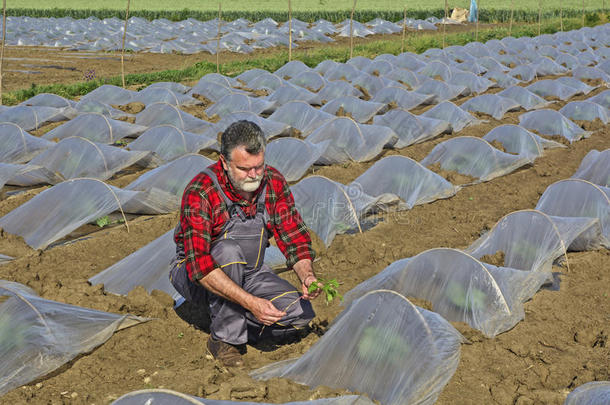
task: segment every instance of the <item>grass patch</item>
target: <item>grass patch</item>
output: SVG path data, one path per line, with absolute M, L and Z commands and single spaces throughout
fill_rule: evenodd
M 29 88 L 3 94 L 3 105 L 13 105 L 43 92 L 52 93 L 68 98 L 85 95 L 103 84 L 122 85 L 120 76 L 108 78 L 100 78 L 89 81 L 67 85 L 59 84 L 44 86 L 33 85 Z M 129 74 L 125 77 L 127 85 L 139 85 L 143 87 L 155 82 L 164 81 L 171 81 L 176 82 L 197 80 L 206 74 L 216 72 L 216 64 L 209 62 L 199 62 L 183 70 L 172 70 L 143 74 Z M 273 72 L 288 62 L 288 51 L 285 49 L 271 56 L 255 58 L 221 64 L 221 73 L 230 76 L 235 76 L 247 70 L 258 68 Z M 305 51 L 293 50 L 293 59 L 300 60 L 312 68 L 324 60 L 334 60 L 338 62 L 346 62 L 349 58 L 349 46 L 341 47 L 323 47 Z M 371 58 L 384 53 L 393 54 L 400 54 L 401 44 L 401 39 L 390 39 L 363 43 L 354 47 L 354 56 L 362 56 Z M 442 34 L 437 33 L 409 35 L 405 42 L 405 51 L 421 53 L 430 48 L 437 48 L 441 46 L 442 40 Z M 500 39 L 508 36 L 508 27 L 479 30 L 479 41 L 484 42 L 491 39 Z M 447 34 L 446 45 L 464 45 L 475 40 L 475 32 Z M 516 37 L 527 36 L 537 36 L 538 28 L 537 24 L 514 26 L 512 35 Z M 551 20 L 542 25 L 541 32 L 551 34 L 559 31 L 559 24 L 557 20 Z M 564 31 L 580 28 L 582 19 L 575 19 L 564 19 Z

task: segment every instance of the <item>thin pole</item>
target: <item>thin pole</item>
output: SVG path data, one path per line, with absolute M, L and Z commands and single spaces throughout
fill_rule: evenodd
M 481 1 L 479 0 L 477 9 L 476 18 L 475 38 L 475 41 L 478 41 L 479 21 L 480 9 L 481 5 Z
M 582 0 L 582 27 L 586 26 L 585 25 L 585 0 Z
M 121 69 L 122 85 L 124 89 L 126 86 L 125 80 L 124 65 L 124 58 L 125 46 L 126 36 L 128 21 L 130 2 L 130 0 L 127 0 L 127 4 L 125 18 L 124 31 L 122 41 L 121 63 Z
M 445 20 L 443 24 L 443 44 L 442 48 L 444 49 L 446 45 L 446 29 L 448 14 L 448 2 L 449 1 L 445 0 L 445 8 L 444 12 Z
M 219 47 L 221 35 L 221 28 L 222 22 L 221 17 L 222 19 L 221 12 L 221 2 L 219 2 L 218 23 L 217 43 L 216 54 L 216 61 L 217 73 L 220 73 L 219 64 L 219 57 L 220 49 Z
M 562 11 L 563 7 L 563 2 L 564 1 L 560 0 L 560 31 L 563 31 L 563 15 Z
M 288 13 L 289 23 L 289 53 L 288 58 L 290 62 L 292 58 L 292 19 L 291 6 L 291 2 L 292 1 L 288 0 L 288 9 L 289 15 Z
M 406 7 L 404 8 L 403 19 L 403 24 L 401 49 L 401 53 L 405 52 L 404 51 L 405 40 L 406 32 Z
M 538 16 L 538 36 L 542 35 L 541 34 L 541 0 L 538 0 L 539 15 Z
M 512 36 L 512 29 L 514 13 L 514 0 L 511 0 L 511 10 L 509 26 L 509 36 Z
M 354 0 L 353 7 L 351 12 L 350 21 L 350 60 L 353 56 L 353 18 L 356 6 L 356 4 L 357 0 Z
M 5 46 L 6 28 L 6 0 L 3 0 L 3 17 L 2 24 L 3 28 L 2 39 L 2 43 L 0 53 L 0 105 L 2 105 L 2 72 L 4 53 Z

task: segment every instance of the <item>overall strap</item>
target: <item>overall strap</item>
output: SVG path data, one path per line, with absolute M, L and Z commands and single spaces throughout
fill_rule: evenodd
M 206 167 L 203 172 L 209 176 L 213 182 L 216 188 L 222 197 L 227 207 L 228 212 L 231 217 L 236 214 L 243 220 L 245 220 L 245 215 L 242 209 L 236 205 L 226 194 L 221 186 L 218 181 L 217 175 L 213 171 Z

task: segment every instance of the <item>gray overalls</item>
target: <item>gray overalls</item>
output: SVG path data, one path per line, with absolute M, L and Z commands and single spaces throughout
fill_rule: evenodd
M 257 209 L 254 217 L 246 217 L 240 206 L 229 199 L 218 182 L 217 175 L 207 168 L 203 171 L 211 178 L 227 206 L 230 217 L 219 236 L 212 240 L 210 253 L 215 261 L 227 276 L 252 295 L 272 301 L 276 308 L 285 312 L 285 316 L 273 326 L 264 328 L 266 333 L 277 336 L 288 335 L 305 326 L 313 319 L 314 313 L 310 302 L 299 298 L 301 294 L 290 283 L 276 275 L 269 267 L 263 264 L 265 252 L 270 237 L 266 225 L 269 221 L 269 215 L 265 206 L 266 184 L 256 200 Z M 234 345 L 257 341 L 263 326 L 252 314 L 239 305 L 220 297 L 205 289 L 201 284 L 192 282 L 188 277 L 184 260 L 184 251 L 177 251 L 176 259 L 170 271 L 170 279 L 174 287 L 186 300 L 198 305 L 208 305 L 211 319 L 210 331 L 213 338 Z

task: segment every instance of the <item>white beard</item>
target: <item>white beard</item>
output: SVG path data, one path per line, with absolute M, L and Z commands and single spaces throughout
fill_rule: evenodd
M 260 185 L 262 181 L 263 177 L 263 173 L 259 176 L 253 179 L 249 178 L 241 181 L 237 181 L 234 176 L 230 168 L 227 172 L 230 180 L 234 187 L 236 187 L 239 191 L 244 192 L 248 192 L 248 193 L 256 191 Z

